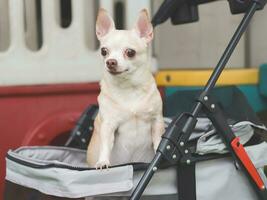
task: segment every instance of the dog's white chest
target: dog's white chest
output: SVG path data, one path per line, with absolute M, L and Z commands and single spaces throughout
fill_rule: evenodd
M 148 162 L 152 159 L 154 154 L 152 142 L 151 131 L 152 126 L 151 122 L 142 119 L 138 119 L 138 117 L 133 117 L 122 124 L 118 129 L 115 134 L 115 140 L 114 145 L 111 156 L 111 163 L 118 163 L 141 162 Z
M 136 88 L 132 88 L 125 90 L 120 90 L 116 88 L 112 88 L 108 91 L 103 82 L 102 89 L 99 98 L 100 111 L 103 119 L 108 119 L 109 123 L 114 124 L 116 127 L 113 143 L 113 147 L 110 153 L 110 164 L 113 165 L 124 163 L 137 162 L 150 162 L 154 155 L 154 151 L 152 137 L 152 127 L 155 121 L 155 118 L 161 109 L 161 99 L 154 81 L 151 81 L 146 87 Z

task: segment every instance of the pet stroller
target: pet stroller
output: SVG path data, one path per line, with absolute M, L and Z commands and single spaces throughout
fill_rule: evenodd
M 87 167 L 85 149 L 90 139 L 93 128 L 92 122 L 97 112 L 97 106 L 91 106 L 83 113 L 65 147 L 22 147 L 18 149 L 9 151 L 6 158 L 7 164 L 7 190 L 5 198 L 9 200 L 18 199 L 45 199 L 40 196 L 50 196 L 66 198 L 95 198 L 106 199 L 126 197 L 133 199 L 171 199 L 202 200 L 227 199 L 231 200 L 238 199 L 250 200 L 255 199 L 267 199 L 266 190 L 267 180 L 263 170 L 267 163 L 267 157 L 266 128 L 260 122 L 241 92 L 236 87 L 213 88 L 219 76 L 255 11 L 259 8 L 263 8 L 266 1 L 255 0 L 250 2 L 229 1 L 232 11 L 240 12 L 247 10 L 246 14 L 204 90 L 185 91 L 175 93 L 164 100 L 164 114 L 167 128 L 154 158 L 150 163 L 128 163 L 112 167 L 108 170 L 99 171 Z M 189 6 L 186 10 L 193 21 L 197 16 L 193 9 L 196 4 L 179 3 L 174 7 Z M 159 12 L 154 25 L 163 21 L 170 17 L 170 13 L 176 13 L 176 10 L 169 11 L 166 15 Z M 174 2 L 180 2 L 166 0 L 161 9 L 173 8 Z M 176 15 L 172 15 L 173 20 L 182 18 Z M 188 18 L 183 16 L 182 23 L 186 22 Z M 15 188 L 17 193 L 12 192 Z
M 44 199 L 49 195 L 67 198 L 83 198 L 89 196 L 101 196 L 101 199 L 110 199 L 111 196 L 115 199 L 120 196 L 129 196 L 149 164 L 143 163 L 129 163 L 119 166 L 115 166 L 107 170 L 100 171 L 88 168 L 86 162 L 86 148 L 92 131 L 93 121 L 98 110 L 97 106 L 90 106 L 82 115 L 71 135 L 66 147 L 41 146 L 29 147 L 22 147 L 18 149 L 9 151 L 6 158 L 7 162 L 7 170 L 6 199 L 10 200 L 17 199 L 19 194 L 20 199 Z M 195 172 L 190 170 L 191 176 L 195 174 L 194 182 L 190 184 L 189 192 L 193 193 L 195 184 L 195 192 L 198 199 L 256 199 L 252 190 L 237 166 L 234 165 L 224 145 L 217 135 L 212 123 L 207 119 L 204 113 L 199 115 L 197 125 L 190 139 L 188 149 L 198 155 L 199 162 L 195 165 Z M 242 93 L 237 87 L 221 87 L 213 90 L 212 95 L 221 100 L 219 105 L 224 111 L 225 115 L 235 134 L 239 136 L 244 144 L 254 164 L 266 183 L 266 179 L 264 175 L 264 166 L 267 165 L 267 145 L 264 141 L 266 138 L 266 130 L 250 107 Z M 175 166 L 164 163 L 155 175 L 145 191 L 143 199 L 178 199 L 177 192 L 179 189 L 177 185 L 179 169 Z M 174 115 L 189 111 L 194 103 L 194 99 L 200 90 L 176 92 L 164 100 L 165 122 L 167 127 L 171 119 Z

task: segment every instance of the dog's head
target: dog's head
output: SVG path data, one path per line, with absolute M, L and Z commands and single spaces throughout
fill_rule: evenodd
M 153 28 L 150 22 L 147 11 L 145 9 L 140 12 L 138 18 L 134 27 L 132 30 L 116 30 L 113 19 L 109 15 L 106 10 L 100 8 L 98 15 L 96 25 L 96 33 L 97 37 L 100 42 L 100 46 L 101 54 L 104 60 L 105 64 L 105 71 L 106 71 L 113 76 L 118 75 L 123 76 L 123 74 L 129 74 L 133 73 L 141 67 L 148 67 L 147 64 L 147 46 L 149 42 L 153 39 Z

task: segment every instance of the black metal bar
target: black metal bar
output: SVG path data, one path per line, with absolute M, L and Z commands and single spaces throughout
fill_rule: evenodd
M 130 200 L 135 200 L 140 199 L 147 185 L 158 168 L 157 167 L 161 161 L 162 157 L 161 152 L 157 152 L 155 156 L 151 162 L 148 168 L 144 174 L 141 178 L 138 184 L 132 194 L 130 198 Z
M 230 41 L 219 62 L 214 70 L 203 91 L 199 98 L 202 98 L 209 94 L 210 90 L 214 87 L 220 75 L 233 52 L 236 46 L 242 35 L 245 31 L 253 15 L 257 9 L 258 7 L 258 2 L 253 2 L 243 18 L 235 33 Z M 130 198 L 130 200 L 135 200 L 140 199 L 141 196 L 147 185 L 150 181 L 153 176 L 155 171 L 158 167 L 162 159 L 163 155 L 158 151 L 156 155 L 150 164 L 148 168 L 139 182 L 137 186 L 133 192 Z M 202 104 L 198 101 L 192 111 L 192 117 L 194 118 L 198 115 L 202 108 Z M 193 124 L 193 120 L 188 120 L 185 124 L 185 126 L 189 127 Z M 162 142 L 161 141 L 160 145 L 167 145 L 166 143 Z M 165 150 L 166 146 L 165 146 L 163 147 L 158 147 Z M 176 126 L 174 122 L 173 126 Z

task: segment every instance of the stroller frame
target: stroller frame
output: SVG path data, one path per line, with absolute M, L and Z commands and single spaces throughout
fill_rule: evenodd
M 179 116 L 176 116 L 166 130 L 158 147 L 156 154 L 134 190 L 130 198 L 132 200 L 140 199 L 146 187 L 163 160 L 167 160 L 168 163 L 173 164 L 178 164 L 179 169 L 187 170 L 196 162 L 200 160 L 192 156 L 189 149 L 187 147 L 188 140 L 196 124 L 198 115 L 201 111 L 205 113 L 211 121 L 222 139 L 236 165 L 240 167 L 260 200 L 267 200 L 267 191 L 260 176 L 245 150 L 242 144 L 239 143 L 239 138 L 235 136 L 233 132 L 227 123 L 222 111 L 216 103 L 216 100 L 210 96 L 210 92 L 214 87 L 220 75 L 224 69 L 238 42 L 248 26 L 254 14 L 257 9 L 263 9 L 266 3 L 266 0 L 252 0 L 249 7 L 244 16 L 241 22 L 229 43 L 208 81 L 202 92 L 196 101 L 191 113 L 183 113 Z M 194 195 L 179 191 L 181 199 L 191 200 L 195 199 Z M 192 185 L 185 183 L 185 187 L 178 186 L 179 188 L 192 187 Z

